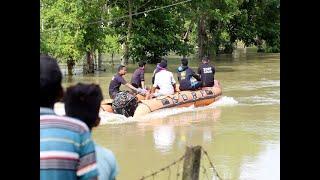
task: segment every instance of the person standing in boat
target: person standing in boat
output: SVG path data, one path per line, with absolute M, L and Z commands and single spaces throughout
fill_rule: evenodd
M 154 83 L 151 90 L 152 96 L 155 97 L 163 95 L 169 95 L 174 94 L 176 86 L 176 82 L 174 79 L 172 72 L 168 71 L 167 68 L 167 61 L 161 61 L 160 65 L 159 63 L 160 71 L 155 74 L 155 78 Z M 155 92 L 156 87 L 157 88 L 159 88 L 159 92 Z
M 181 61 L 181 66 L 178 67 L 177 71 L 179 84 L 180 84 L 179 88 L 181 91 L 188 90 L 195 90 L 201 87 L 201 79 L 192 69 L 188 67 L 188 59 L 186 58 L 182 58 Z
M 136 88 L 140 88 L 144 89 L 146 88 L 145 86 L 144 73 L 146 62 L 140 61 L 138 64 L 139 67 L 135 70 L 132 76 L 131 81 L 132 86 L 134 86 Z
M 116 94 L 120 92 L 120 88 L 121 84 L 125 85 L 126 86 L 132 90 L 139 93 L 143 94 L 146 92 L 143 89 L 139 88 L 137 88 L 133 86 L 124 79 L 123 76 L 127 73 L 127 69 L 124 65 L 120 65 L 118 68 L 118 73 L 113 76 L 111 81 L 109 85 L 109 94 L 110 98 L 114 99 L 116 95 Z
M 213 65 L 209 64 L 209 58 L 206 56 L 202 58 L 202 63 L 199 67 L 198 69 L 198 73 L 200 76 L 201 77 L 202 87 L 213 87 L 215 83 L 214 82 L 215 67 Z

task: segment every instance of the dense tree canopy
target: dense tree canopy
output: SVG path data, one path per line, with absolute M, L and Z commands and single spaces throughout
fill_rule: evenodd
M 280 52 L 280 0 L 188 0 L 184 1 L 166 0 L 153 1 L 149 0 L 97 0 L 93 1 L 79 0 L 41 0 L 41 44 L 40 51 L 54 56 L 64 62 L 77 61 L 86 55 L 88 66 L 88 72 L 92 72 L 93 53 L 97 51 L 101 53 L 105 52 L 116 53 L 121 47 L 124 59 L 123 63 L 128 63 L 129 58 L 133 61 L 145 60 L 151 63 L 157 63 L 160 57 L 166 55 L 170 52 L 174 52 L 182 56 L 197 53 L 200 59 L 203 55 L 214 56 L 219 53 L 233 53 L 236 41 L 243 41 L 246 46 L 256 45 L 260 51 L 275 52 Z

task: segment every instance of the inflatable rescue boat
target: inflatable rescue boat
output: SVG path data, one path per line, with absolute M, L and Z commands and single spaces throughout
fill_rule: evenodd
M 139 103 L 134 113 L 134 117 L 142 116 L 160 109 L 175 107 L 186 107 L 193 106 L 197 107 L 202 106 L 206 106 L 216 101 L 220 98 L 222 94 L 222 90 L 219 82 L 215 80 L 215 85 L 212 87 L 206 87 L 199 90 L 193 91 L 179 91 L 172 95 L 164 96 L 160 96 L 156 98 L 145 100 L 143 96 L 137 95 Z M 112 105 L 111 107 L 112 99 L 107 99 L 102 102 L 101 107 L 103 111 L 113 112 Z

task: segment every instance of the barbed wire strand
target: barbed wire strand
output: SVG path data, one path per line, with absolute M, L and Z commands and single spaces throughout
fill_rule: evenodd
M 184 3 L 192 1 L 193 0 L 185 0 L 187 1 L 183 1 L 169 5 L 160 7 L 159 8 L 155 8 L 150 10 L 143 11 L 141 12 L 133 13 L 131 16 L 136 16 L 137 15 L 146 13 L 158 10 L 163 9 L 174 6 Z M 84 25 L 88 25 L 93 24 L 106 22 L 105 23 L 111 22 L 115 20 L 124 19 L 122 18 L 131 17 L 129 16 L 131 15 L 124 15 L 126 16 L 122 16 L 108 19 L 109 20 L 103 20 L 95 21 L 83 24 Z M 43 30 L 40 32 L 49 32 L 63 29 L 67 29 L 68 28 L 60 27 L 59 28 L 55 28 L 51 29 Z M 77 28 L 79 28 L 78 26 Z
M 201 166 L 203 170 L 203 173 L 207 179 L 208 180 L 210 180 L 208 176 L 207 170 L 203 165 Z
M 139 179 L 142 180 L 143 180 L 147 178 L 151 177 L 155 178 L 153 177 L 158 174 L 163 171 L 164 171 L 174 165 L 178 162 L 182 161 L 185 157 L 185 155 L 182 156 L 177 160 L 166 166 L 157 171 L 154 172 L 146 176 L 143 176 Z
M 180 169 L 180 162 L 182 161 L 179 161 L 177 165 L 177 175 L 176 180 L 178 180 L 179 176 L 180 176 L 180 171 L 179 173 Z
M 205 151 L 203 147 L 202 149 L 203 153 L 205 154 L 209 162 L 211 167 L 213 168 L 213 172 L 215 173 L 216 177 L 217 177 L 221 180 L 223 179 L 219 176 L 219 175 L 214 166 L 206 150 Z

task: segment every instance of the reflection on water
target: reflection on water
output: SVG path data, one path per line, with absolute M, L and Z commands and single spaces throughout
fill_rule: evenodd
M 221 82 L 223 90 L 223 97 L 218 101 L 207 107 L 174 109 L 176 108 L 159 111 L 137 119 L 106 113 L 101 113 L 103 121 L 101 126 L 93 130 L 93 136 L 96 142 L 107 148 L 111 149 L 115 154 L 120 167 L 120 175 L 116 178 L 121 180 L 138 179 L 169 164 L 184 153 L 186 145 L 201 145 L 209 154 L 217 170 L 223 179 L 242 180 L 259 179 L 279 179 L 280 163 L 280 111 L 280 67 L 279 54 L 256 54 L 250 53 L 245 56 L 240 56 L 236 60 L 224 57 L 214 61 L 217 69 L 216 78 Z M 99 83 L 105 95 L 107 95 L 108 84 L 113 73 L 106 72 L 89 76 L 75 76 L 69 81 L 64 83 L 64 87 L 77 82 Z M 178 59 L 169 59 L 168 67 L 174 72 L 179 63 Z M 147 66 L 146 82 L 150 82 L 153 66 Z M 190 62 L 190 67 L 197 68 L 197 62 Z M 132 73 L 135 67 L 131 65 L 128 72 Z M 168 176 L 160 177 L 154 179 L 168 179 Z M 125 78 L 130 79 L 130 73 Z M 207 179 L 201 175 L 201 179 Z
M 153 131 L 153 135 L 155 147 L 156 148 L 160 151 L 162 152 L 166 152 L 171 150 L 173 142 L 174 142 L 175 138 L 175 136 L 174 127 L 169 125 L 164 125 L 156 127 L 155 127 Z
M 250 156 L 245 158 L 243 164 L 242 162 L 241 170 L 240 179 L 253 179 L 253 178 L 250 177 L 255 177 L 254 179 L 265 180 L 274 179 L 280 179 L 280 146 L 281 145 L 278 144 L 274 145 L 269 145 L 267 146 L 265 151 L 261 152 L 261 153 L 256 159 L 251 157 Z

